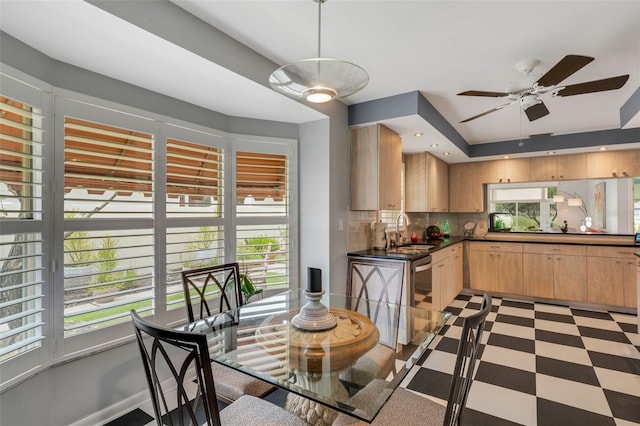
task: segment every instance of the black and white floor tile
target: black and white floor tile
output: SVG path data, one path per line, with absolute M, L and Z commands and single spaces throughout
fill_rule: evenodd
M 511 426 L 515 425 L 562 426 L 640 426 L 640 340 L 635 316 L 610 312 L 594 312 L 547 304 L 517 301 L 494 297 L 492 311 L 489 315 L 476 368 L 475 379 L 471 387 L 463 424 L 475 426 Z M 463 317 L 475 313 L 480 307 L 481 297 L 462 294 L 446 309 L 453 314 L 442 331 L 431 344 L 430 349 L 400 385 L 427 398 L 446 404 Z M 144 426 L 155 425 L 152 406 L 148 405 L 136 409 L 122 417 L 106 424 L 110 426 Z M 276 404 L 283 406 L 286 392 L 279 390 L 266 397 Z M 415 295 L 419 300 L 418 306 L 430 297 L 427 293 Z
M 545 426 L 568 425 L 593 426 L 615 425 L 619 426 L 640 425 L 640 338 L 637 332 L 637 320 L 635 316 L 610 312 L 593 312 L 561 306 L 494 298 L 492 311 L 489 315 L 476 368 L 476 375 L 470 391 L 464 425 L 534 425 Z M 415 366 L 403 382 L 402 386 L 445 404 L 462 322 L 460 317 L 469 315 L 480 309 L 480 296 L 459 295 L 448 309 L 454 314 L 435 341 L 419 366 Z

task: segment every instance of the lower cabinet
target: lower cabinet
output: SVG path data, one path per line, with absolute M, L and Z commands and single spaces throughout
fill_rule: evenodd
M 587 291 L 586 246 L 580 246 L 553 244 L 523 244 L 523 251 L 523 294 L 528 296 L 550 298 L 582 302 L 587 301 Z
M 459 294 L 463 287 L 463 243 L 458 243 L 443 249 L 432 253 L 432 299 L 433 309 L 438 310 L 444 310 L 455 298 Z
M 606 246 L 589 246 L 587 250 L 588 302 L 592 303 L 628 307 L 637 307 L 636 263 L 635 248 L 630 248 Z
M 470 285 L 472 289 L 483 290 L 493 292 L 515 294 L 523 294 L 522 243 L 469 242 L 469 261 Z

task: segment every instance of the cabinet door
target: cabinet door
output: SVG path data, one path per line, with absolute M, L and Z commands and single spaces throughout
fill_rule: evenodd
M 504 162 L 501 160 L 494 161 L 488 161 L 479 163 L 481 179 L 479 180 L 483 183 L 498 183 L 506 181 L 505 177 L 504 168 Z
M 624 274 L 623 285 L 623 297 L 624 299 L 623 306 L 627 307 L 636 308 L 638 307 L 637 302 L 637 290 L 640 283 L 636 283 L 636 261 L 633 259 L 623 259 L 624 264 L 623 269 Z M 640 263 L 640 258 L 638 262 Z
M 376 126 L 350 128 L 350 198 L 351 210 L 378 210 L 378 138 Z
M 426 197 L 427 191 L 427 178 L 426 174 L 427 168 L 427 155 L 422 152 L 417 154 L 408 154 L 404 156 L 405 168 L 405 211 L 410 212 L 427 212 L 427 201 Z
M 522 253 L 499 252 L 497 253 L 492 253 L 495 258 L 495 273 L 497 274 L 495 287 L 495 291 L 503 293 L 516 294 L 522 294 L 523 290 L 522 271 Z
M 523 253 L 523 294 L 536 297 L 554 298 L 554 259 L 552 255 L 546 254 Z
M 587 178 L 608 178 L 618 176 L 618 154 L 615 152 L 599 152 L 597 153 L 587 153 Z
M 426 203 L 427 211 L 432 212 L 447 212 L 449 209 L 449 174 L 448 165 L 443 161 L 429 154 L 426 154 L 427 162 L 426 176 L 427 174 L 426 193 L 427 202 Z
M 504 181 L 509 182 L 525 182 L 529 180 L 530 168 L 530 160 L 527 158 L 523 159 L 509 159 L 503 160 L 504 166 Z
M 379 149 L 379 176 L 378 181 L 379 189 L 379 209 L 388 210 L 401 210 L 401 194 L 402 184 L 401 180 L 402 170 L 402 144 L 400 136 L 383 125 L 378 125 Z
M 582 302 L 587 301 L 587 279 L 586 256 L 578 256 L 554 255 L 554 298 L 563 300 L 580 301 Z
M 447 305 L 448 290 L 450 286 L 449 281 L 449 258 L 446 258 L 432 265 L 432 299 L 433 309 L 438 310 L 443 310 Z
M 581 179 L 587 176 L 587 154 L 575 154 L 572 155 L 557 156 L 557 170 L 555 179 L 559 180 L 574 179 Z
M 530 158 L 529 177 L 529 181 L 537 181 L 554 180 L 557 173 L 557 157 L 544 156 L 546 157 L 534 157 Z
M 496 275 L 495 270 L 496 260 L 492 253 L 488 251 L 482 251 L 470 250 L 469 257 L 470 287 L 473 289 L 489 291 L 496 291 L 495 280 Z
M 479 163 L 459 163 L 449 165 L 449 212 L 484 212 L 484 189 Z
M 636 177 L 640 176 L 640 150 L 630 150 L 628 151 L 622 151 L 618 152 L 618 177 Z
M 624 274 L 624 262 L 619 259 L 604 257 L 588 257 L 589 261 L 587 265 L 587 275 L 588 287 L 587 294 L 589 303 L 619 306 L 623 306 L 624 300 L 623 278 Z
M 452 252 L 449 259 L 450 269 L 450 284 L 448 294 L 444 301 L 445 305 L 449 305 L 463 289 L 463 244 L 458 244 Z

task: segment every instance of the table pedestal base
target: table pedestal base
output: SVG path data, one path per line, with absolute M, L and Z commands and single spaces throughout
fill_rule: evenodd
M 312 425 L 319 426 L 331 425 L 337 416 L 338 412 L 321 404 L 301 396 L 294 395 L 290 393 L 287 397 L 285 404 L 285 409 L 300 417 Z M 349 393 L 339 379 L 339 371 L 332 372 L 328 375 L 315 375 L 312 373 L 295 371 L 297 384 L 304 388 L 321 395 L 332 395 L 336 400 L 345 401 L 349 398 Z

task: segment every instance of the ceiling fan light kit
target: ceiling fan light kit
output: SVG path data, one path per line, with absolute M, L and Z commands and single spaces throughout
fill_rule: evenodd
M 324 103 L 336 98 L 342 98 L 356 93 L 368 84 L 369 77 L 366 71 L 358 65 L 342 60 L 321 57 L 321 6 L 326 0 L 312 0 L 318 3 L 318 36 L 317 57 L 288 64 L 279 68 L 272 73 L 269 79 L 269 83 L 273 89 L 293 98 L 302 99 L 315 103 Z
M 591 57 L 576 55 L 567 55 L 543 75 L 530 75 L 534 68 L 539 64 L 538 60 L 526 60 L 518 63 L 514 66 L 523 76 L 522 78 L 507 84 L 504 92 L 494 92 L 473 90 L 457 93 L 463 96 L 474 96 L 508 98 L 509 102 L 461 121 L 460 123 L 465 123 L 517 103 L 527 116 L 530 121 L 535 121 L 551 113 L 539 96 L 548 94 L 553 97 L 570 96 L 618 89 L 622 87 L 629 78 L 629 74 L 565 86 L 559 84 L 595 59 Z

